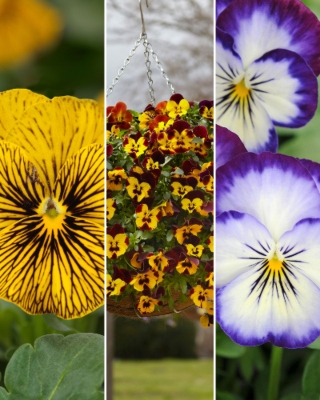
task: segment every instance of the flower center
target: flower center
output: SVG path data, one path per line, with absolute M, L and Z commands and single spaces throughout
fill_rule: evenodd
M 282 272 L 284 268 L 283 261 L 280 261 L 276 252 L 275 252 L 273 256 L 273 258 L 268 261 L 268 270 L 270 270 L 272 272 L 277 274 Z
M 66 207 L 57 202 L 56 200 L 50 197 L 43 199 L 37 210 L 39 215 L 45 215 L 51 219 L 56 219 L 59 215 L 63 215 L 67 212 Z
M 250 89 L 246 87 L 245 83 L 245 79 L 244 77 L 241 81 L 234 86 L 234 89 L 233 93 L 234 97 L 242 99 L 244 99 L 248 97 L 250 92 Z
M 56 218 L 59 214 L 53 201 L 50 197 L 47 203 L 47 206 L 46 213 L 48 216 L 52 218 Z

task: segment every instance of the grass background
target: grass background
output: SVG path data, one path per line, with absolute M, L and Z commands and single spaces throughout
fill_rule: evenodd
M 213 400 L 213 360 L 207 359 L 180 360 L 176 359 L 162 359 L 164 360 L 132 361 L 115 360 L 113 367 L 114 379 L 114 400 L 130 400 L 134 399 L 141 400 Z

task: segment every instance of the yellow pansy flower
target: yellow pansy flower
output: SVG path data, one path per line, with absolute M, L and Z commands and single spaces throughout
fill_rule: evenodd
M 140 183 L 136 177 L 129 177 L 127 181 L 129 183 L 126 187 L 126 189 L 130 197 L 132 198 L 136 197 L 138 202 L 140 202 L 145 198 L 149 197 L 149 193 L 151 189 L 151 186 L 146 182 L 144 182 Z

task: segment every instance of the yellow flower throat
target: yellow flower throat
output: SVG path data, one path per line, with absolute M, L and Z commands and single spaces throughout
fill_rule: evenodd
M 241 81 L 234 86 L 233 95 L 235 97 L 242 99 L 244 99 L 248 97 L 250 93 L 251 89 L 247 88 L 245 85 L 245 80 L 244 77 Z
M 59 214 L 53 201 L 50 197 L 47 203 L 47 205 L 46 214 L 51 218 L 56 218 Z
M 275 253 L 272 259 L 269 260 L 267 270 L 272 270 L 270 271 L 276 274 L 281 274 L 284 268 L 283 263 L 283 262 L 279 260 L 277 255 Z

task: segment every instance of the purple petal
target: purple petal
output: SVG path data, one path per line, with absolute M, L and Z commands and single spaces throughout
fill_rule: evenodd
M 276 49 L 287 49 L 295 52 L 302 56 L 312 69 L 317 76 L 320 72 L 320 23 L 315 15 L 299 0 L 234 0 L 220 15 L 217 21 L 217 27 L 230 34 L 235 41 L 235 50 L 241 57 L 246 69 L 253 61 L 259 58 L 266 52 Z
M 240 154 L 247 152 L 247 150 L 238 136 L 229 130 L 218 125 L 216 125 L 215 146 L 216 144 L 216 168 L 218 168 L 222 165 L 229 161 L 233 158 Z
M 286 232 L 291 229 L 299 221 L 306 218 L 320 218 L 320 194 L 312 177 L 299 161 L 292 157 L 278 154 L 264 153 L 257 155 L 250 153 L 243 153 L 218 169 L 216 175 L 216 184 L 217 214 L 232 210 L 252 215 L 267 228 L 276 241 Z
M 255 99 L 261 102 L 275 125 L 290 127 L 300 127 L 308 123 L 313 116 L 316 110 L 318 101 L 318 85 L 316 77 L 310 68 L 302 58 L 296 53 L 286 50 L 274 50 L 267 53 L 250 65 L 246 73 L 246 80 L 253 93 Z

